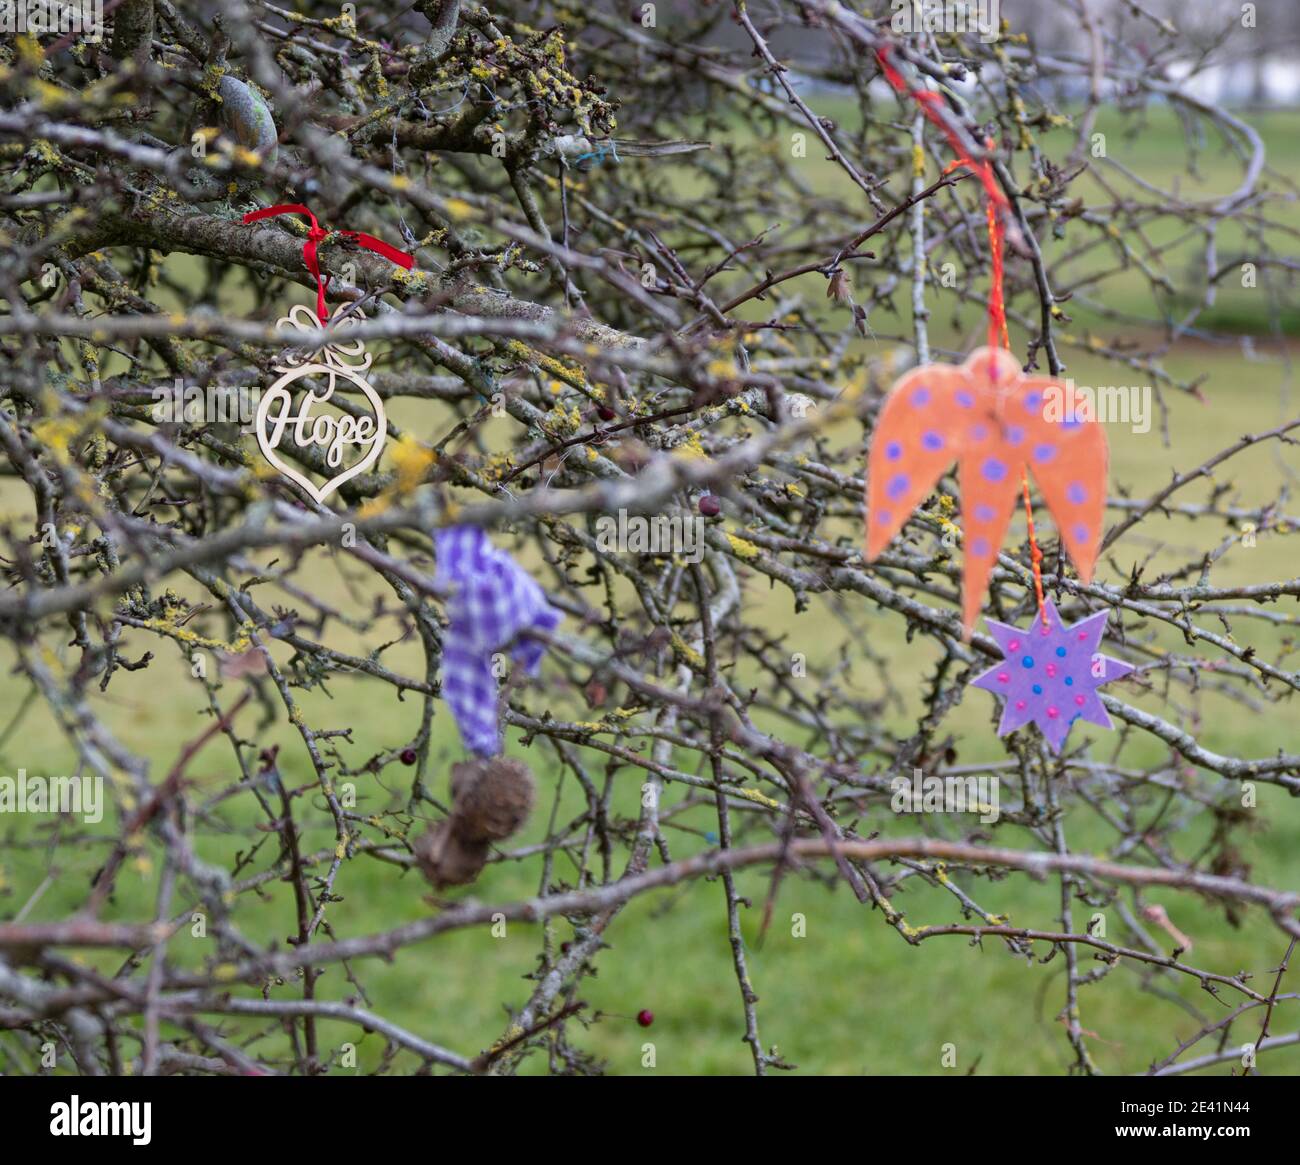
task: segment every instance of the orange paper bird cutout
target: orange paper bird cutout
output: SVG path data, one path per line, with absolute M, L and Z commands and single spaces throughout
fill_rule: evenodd
M 964 534 L 963 626 L 968 639 L 1028 467 L 1057 525 L 1064 546 L 1085 583 L 1091 579 L 1100 541 L 1106 491 L 1108 452 L 1103 426 L 1073 406 L 1062 381 L 1025 375 L 1011 352 L 986 346 L 973 352 L 963 365 L 924 364 L 903 376 L 887 396 L 875 427 L 867 480 L 868 525 L 865 557 L 870 561 L 879 555 L 948 468 L 957 462 Z

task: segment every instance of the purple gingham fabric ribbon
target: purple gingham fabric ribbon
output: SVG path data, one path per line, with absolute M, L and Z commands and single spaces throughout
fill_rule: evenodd
M 498 713 L 498 683 L 492 672 L 491 655 L 505 648 L 522 631 L 533 628 L 551 631 L 561 620 L 563 615 L 549 604 L 540 586 L 506 553 L 493 547 L 483 529 L 471 526 L 458 526 L 435 531 L 436 585 L 452 593 L 447 605 L 450 625 L 443 638 L 442 693 L 456 721 L 466 749 L 484 756 L 496 755 L 502 747 Z M 546 645 L 526 636 L 514 644 L 510 654 L 531 674 L 536 674 Z

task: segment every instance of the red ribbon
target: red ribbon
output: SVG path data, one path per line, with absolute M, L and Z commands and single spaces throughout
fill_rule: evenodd
M 938 111 L 943 99 L 937 92 L 911 88 L 888 58 L 893 46 L 885 45 L 875 55 L 887 80 L 895 91 L 916 101 L 925 117 L 940 129 L 957 155 L 953 166 L 965 166 L 978 176 L 987 196 L 992 275 L 992 285 L 989 303 L 989 346 L 1009 347 L 1003 286 L 1004 257 L 1003 246 L 1005 226 L 999 214 L 1009 210 L 1010 204 L 997 182 L 990 161 L 986 159 L 976 162 L 968 157 L 961 139 Z M 993 143 L 990 138 L 985 147 L 992 149 Z
M 303 257 L 305 264 L 317 281 L 317 316 L 323 326 L 329 321 L 326 312 L 326 293 L 330 277 L 326 275 L 322 280 L 318 257 L 318 244 L 333 233 L 354 239 L 363 247 L 408 270 L 414 266 L 414 258 L 376 237 L 363 232 L 348 230 L 334 231 L 321 227 L 312 211 L 303 204 L 282 204 L 244 214 L 243 220 L 245 224 L 284 214 L 302 214 L 310 221 L 307 239 L 303 246 Z

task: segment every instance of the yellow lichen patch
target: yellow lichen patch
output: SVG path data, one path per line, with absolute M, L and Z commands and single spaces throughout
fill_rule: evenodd
M 700 436 L 698 432 L 693 432 L 673 450 L 674 454 L 684 459 L 691 460 L 707 459 L 708 456 L 702 445 Z
M 357 511 L 359 518 L 363 521 L 380 516 L 391 507 L 391 499 L 386 495 L 382 494 L 366 500 Z
M 676 656 L 693 668 L 701 671 L 706 663 L 700 653 L 686 643 L 678 633 L 672 632 L 671 645 Z
M 454 221 L 460 222 L 473 219 L 477 213 L 474 207 L 467 201 L 457 198 L 446 199 L 444 208 L 448 216 Z
M 437 455 L 435 451 L 422 443 L 409 434 L 405 434 L 393 445 L 392 456 L 392 463 L 397 476 L 395 485 L 396 493 L 403 494 L 409 492 L 423 483 L 426 479 L 428 472 L 437 461 Z
M 740 795 L 745 799 L 772 809 L 780 809 L 779 802 L 761 793 L 758 789 L 750 788 L 745 788 L 740 790 Z
M 760 548 L 754 543 L 728 532 L 726 536 L 734 554 L 748 560 L 756 559 L 760 553 Z
M 230 642 L 204 636 L 186 627 L 178 626 L 175 621 L 186 613 L 183 608 L 177 607 L 169 616 L 142 620 L 140 626 L 146 629 L 153 630 L 182 644 L 197 648 L 204 648 L 234 655 L 242 655 L 251 645 L 251 639 L 247 632 L 241 633 L 237 638 Z
M 98 421 L 104 410 L 100 408 L 93 408 L 77 416 L 65 415 L 45 418 L 32 424 L 32 433 L 36 440 L 58 460 L 65 461 L 71 456 L 71 444 Z
M 14 43 L 18 58 L 22 64 L 32 69 L 38 69 L 44 64 L 44 51 L 38 39 L 33 35 L 24 34 L 17 37 Z

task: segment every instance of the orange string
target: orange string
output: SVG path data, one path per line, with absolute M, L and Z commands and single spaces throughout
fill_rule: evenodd
M 1031 551 L 1031 561 L 1036 595 L 1041 616 L 1045 628 L 1050 626 L 1045 606 L 1041 567 L 1042 553 L 1037 541 L 1035 533 L 1027 469 L 1022 468 L 1023 495 L 1027 518 L 1028 534 Z
M 958 167 L 968 168 L 978 176 L 985 191 L 991 260 L 991 283 L 988 318 L 988 342 L 990 347 L 1010 348 L 1004 296 L 1004 250 L 1005 224 L 1001 215 L 1011 208 L 1008 199 L 997 183 L 991 163 L 987 158 L 976 163 L 967 156 L 961 140 L 937 110 L 943 99 L 937 92 L 911 88 L 889 59 L 892 46 L 886 45 L 877 52 L 877 59 L 886 78 L 895 91 L 916 101 L 926 118 L 940 129 L 958 157 L 944 170 L 945 174 Z M 1041 570 L 1042 553 L 1035 534 L 1027 468 L 1021 471 L 1035 590 L 1044 626 L 1049 625 L 1045 604 Z M 995 143 L 988 138 L 986 148 L 991 151 Z
M 910 98 L 917 103 L 926 118 L 942 132 L 957 156 L 948 170 L 960 166 L 970 169 L 979 179 L 987 197 L 992 275 L 992 285 L 989 306 L 989 347 L 1010 347 L 1007 328 L 1003 290 L 1004 257 L 1003 250 L 1005 226 L 1000 215 L 1010 210 L 1009 201 L 997 182 L 991 162 L 986 158 L 976 162 L 967 156 L 962 140 L 938 111 L 943 104 L 941 94 L 928 90 L 911 88 L 890 60 L 891 46 L 885 44 L 875 55 L 884 75 L 896 92 Z M 994 143 L 987 138 L 985 148 L 992 151 Z

